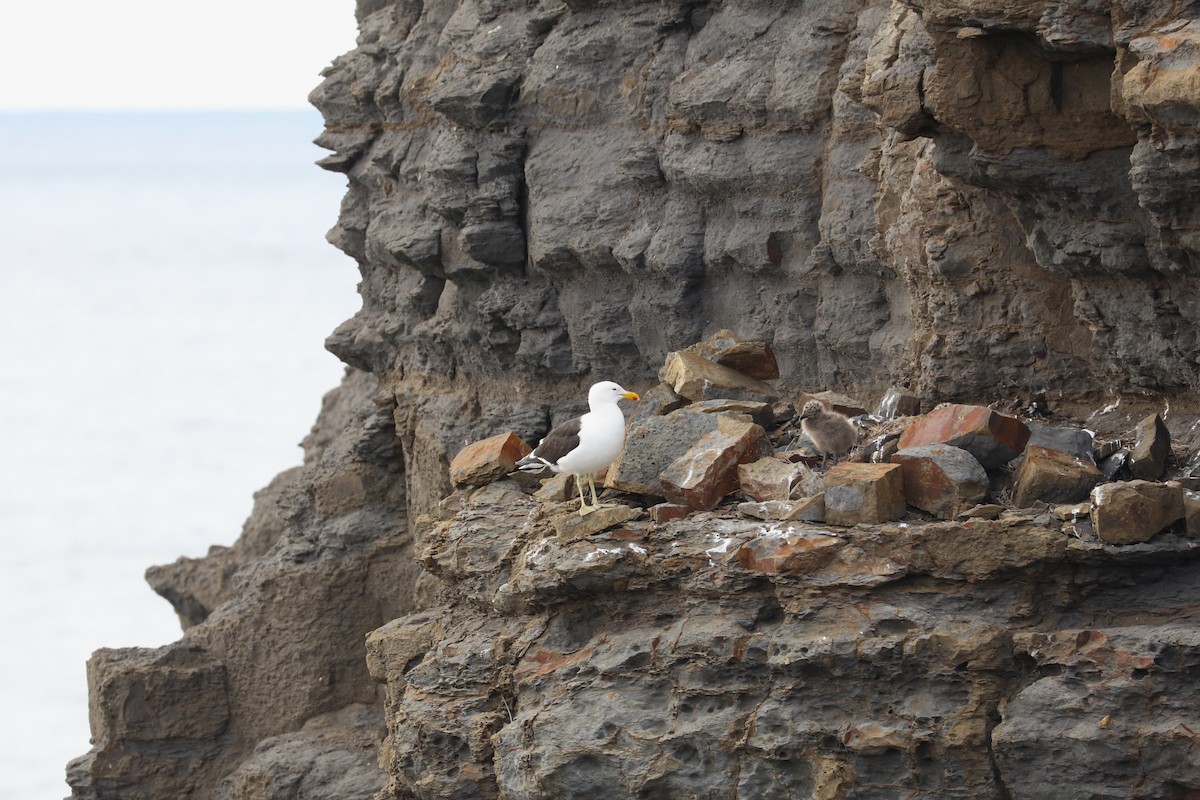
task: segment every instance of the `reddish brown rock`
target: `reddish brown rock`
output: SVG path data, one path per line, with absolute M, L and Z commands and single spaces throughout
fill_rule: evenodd
M 944 519 L 952 519 L 985 498 L 988 492 L 988 475 L 982 466 L 968 451 L 948 445 L 941 444 L 902 449 L 892 456 L 890 462 L 901 465 L 904 497 L 907 503 Z
M 1030 445 L 1025 448 L 1022 461 L 1014 477 L 1014 504 L 1019 507 L 1027 507 L 1038 501 L 1050 503 L 1075 503 L 1086 498 L 1091 490 L 1104 476 L 1094 464 L 1065 452 L 1036 445 Z
M 1167 458 L 1171 452 L 1171 437 L 1160 415 L 1151 415 L 1141 421 L 1136 430 L 1136 442 L 1129 456 L 1129 470 L 1134 479 L 1147 480 L 1159 480 L 1165 472 Z
M 772 402 L 778 398 L 778 393 L 773 387 L 689 351 L 677 351 L 669 354 L 658 377 L 679 395 L 693 401 L 717 399 L 734 399 Z
M 773 456 L 753 462 L 739 465 L 737 469 L 738 482 L 742 493 L 750 500 L 760 502 L 776 500 L 786 501 L 796 497 L 810 497 L 824 491 L 824 485 L 820 475 L 805 464 L 788 462 Z
M 725 366 L 751 378 L 762 380 L 777 379 L 780 375 L 775 355 L 769 344 L 762 341 L 745 341 L 729 330 L 720 330 L 704 341 L 686 349 L 720 365 Z
M 695 510 L 685 505 L 670 503 L 661 503 L 650 507 L 648 510 L 650 520 L 656 524 L 664 524 L 668 522 L 685 518 Z
M 1091 494 L 1092 503 L 1091 520 L 1097 536 L 1108 544 L 1130 544 L 1144 542 L 1184 516 L 1184 491 L 1181 487 L 1139 480 L 1125 482 L 1109 483 L 1096 487 Z
M 840 537 L 816 533 L 803 533 L 789 526 L 785 531 L 769 532 L 755 537 L 744 543 L 735 553 L 735 559 L 741 567 L 750 571 L 773 574 L 804 574 L 814 572 L 829 562 L 836 554 L 843 542 Z
M 491 482 L 513 471 L 516 467 L 516 461 L 528 454 L 532 450 L 520 437 L 513 433 L 506 433 L 475 442 L 462 449 L 454 458 L 450 466 L 450 480 L 457 486 L 480 486 Z
M 967 405 L 946 405 L 931 412 L 913 423 L 901 437 L 898 448 L 903 449 L 931 444 L 948 444 L 965 450 L 975 457 L 986 469 L 996 468 L 1010 461 L 1023 451 L 1030 437 L 1030 429 L 1018 419 L 1000 414 L 986 407 Z
M 720 418 L 718 430 L 705 435 L 682 456 L 670 464 L 659 476 L 667 500 L 697 509 L 709 510 L 715 507 L 724 497 L 738 488 L 737 468 L 739 464 L 758 460 L 771 451 L 763 428 L 756 424 Z
M 825 474 L 825 512 L 826 522 L 833 525 L 850 526 L 861 524 L 875 524 L 898 519 L 905 514 L 902 469 L 899 464 L 876 464 L 845 462 L 834 467 Z

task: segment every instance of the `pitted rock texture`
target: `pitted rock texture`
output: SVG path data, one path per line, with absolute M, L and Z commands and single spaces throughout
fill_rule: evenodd
M 999 798 L 1172 797 L 1197 786 L 1200 764 L 1193 742 L 1200 723 L 1200 651 L 1195 630 L 1200 600 L 1197 542 L 1172 534 L 1149 544 L 1118 547 L 1070 536 L 1058 521 L 1009 511 L 996 520 L 835 528 L 798 522 L 765 523 L 708 513 L 661 525 L 634 519 L 580 541 L 559 542 L 551 523 L 566 506 L 541 506 L 509 484 L 447 499 L 419 533 L 424 563 L 447 584 L 441 609 L 405 616 L 372 634 L 372 673 L 387 689 L 389 798 L 546 798 L 679 797 L 710 798 L 878 797 Z
M 1126 547 L 1074 539 L 1025 517 L 810 533 L 805 523 L 763 523 L 694 515 L 658 527 L 637 520 L 563 545 L 529 500 L 487 486 L 461 509 L 475 527 L 459 528 L 437 515 L 450 492 L 449 460 L 468 443 L 511 431 L 534 443 L 555 423 L 584 410 L 581 387 L 613 378 L 638 391 L 651 385 L 665 355 L 722 329 L 770 343 L 780 376 L 771 382 L 781 398 L 805 392 L 847 393 L 872 406 L 893 386 L 925 411 L 939 404 L 1039 401 L 1099 414 L 1096 428 L 1172 411 L 1164 417 L 1177 447 L 1196 447 L 1197 318 L 1200 311 L 1198 12 L 1193 4 L 1132 0 L 1000 3 L 993 0 L 358 0 L 360 37 L 311 98 L 326 118 L 323 167 L 346 174 L 348 191 L 328 239 L 358 262 L 363 309 L 330 335 L 327 346 L 351 367 L 305 445 L 305 466 L 279 476 L 233 547 L 150 571 L 149 578 L 188 627 L 180 643 L 158 650 L 102 651 L 93 660 L 96 742 L 68 768 L 73 797 L 1185 797 L 1198 792 L 1194 544 L 1156 538 Z M 181 722 L 141 712 L 173 707 L 173 689 L 200 675 L 205 696 L 216 698 L 200 735 Z M 379 744 L 377 686 L 367 673 L 369 633 L 396 639 L 370 658 L 371 675 L 383 684 L 387 738 Z

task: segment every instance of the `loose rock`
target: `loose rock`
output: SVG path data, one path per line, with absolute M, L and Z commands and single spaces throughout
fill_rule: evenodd
M 711 414 L 694 414 L 684 410 L 661 417 L 653 417 L 631 423 L 627 432 L 624 450 L 609 468 L 605 483 L 608 487 L 637 494 L 664 496 L 659 476 L 667 466 L 686 453 L 691 446 L 706 434 L 717 430 L 720 416 Z
M 1129 466 L 1133 478 L 1143 480 L 1159 480 L 1165 472 L 1167 459 L 1171 452 L 1171 436 L 1160 415 L 1151 415 L 1140 421 L 1136 431 L 1136 442 L 1130 453 Z
M 821 403 L 825 408 L 847 417 L 856 417 L 867 413 L 865 407 L 857 401 L 845 395 L 831 391 L 821 391 L 823 392 L 811 393 L 805 392 L 800 395 L 797 404 L 797 408 L 802 408 L 810 401 L 815 400 Z
M 778 393 L 773 387 L 688 351 L 677 351 L 669 354 L 659 376 L 674 392 L 692 401 L 719 399 L 751 400 L 770 403 L 778 399 Z
M 737 506 L 738 512 L 763 520 L 777 520 L 781 521 L 798 520 L 813 522 L 823 522 L 825 514 L 824 492 L 801 500 L 771 500 L 760 502 L 744 502 Z
M 826 522 L 833 525 L 845 526 L 880 523 L 901 518 L 905 513 L 902 470 L 899 464 L 868 464 L 853 462 L 845 462 L 834 467 L 825 474 L 825 508 Z
M 1184 516 L 1184 499 L 1182 487 L 1135 480 L 1126 482 L 1104 484 L 1095 488 L 1091 493 L 1092 505 L 1091 518 L 1095 532 L 1102 541 L 1111 544 L 1128 544 L 1144 542 Z
M 1029 445 L 1025 449 L 1021 463 L 1015 475 L 1013 503 L 1018 507 L 1027 507 L 1038 501 L 1050 503 L 1073 503 L 1085 499 L 1093 487 L 1103 479 L 1103 473 L 1090 461 L 1069 453 L 1037 445 Z
M 769 380 L 779 378 L 780 374 L 775 354 L 767 342 L 742 340 L 731 330 L 720 330 L 704 341 L 687 349 L 720 365 L 725 366 L 751 378 L 762 380 Z
M 802 463 L 793 463 L 774 457 L 770 457 L 739 465 L 738 470 L 738 481 L 742 492 L 748 499 L 759 502 L 775 500 L 784 501 L 797 497 L 808 497 L 824 492 L 824 483 L 819 473 Z
M 899 450 L 890 461 L 902 467 L 904 497 L 907 503 L 944 519 L 952 519 L 962 511 L 976 504 L 988 495 L 988 475 L 982 466 L 968 451 L 948 445 L 927 445 Z
M 462 449 L 454 458 L 450 466 L 450 480 L 457 486 L 482 486 L 513 471 L 517 461 L 533 450 L 516 433 L 505 433 L 475 442 Z
M 964 449 L 972 455 L 987 469 L 994 469 L 1010 461 L 1023 451 L 1030 437 L 1030 430 L 1025 424 L 1015 418 L 1000 414 L 987 407 L 955 404 L 940 407 L 916 421 L 906 429 L 899 442 L 900 450 L 930 444 L 948 444 Z
M 727 495 L 738 488 L 738 465 L 760 459 L 771 451 L 763 428 L 757 424 L 719 418 L 720 425 L 717 431 L 706 434 L 682 456 L 670 464 L 659 476 L 667 500 L 703 510 L 712 509 Z

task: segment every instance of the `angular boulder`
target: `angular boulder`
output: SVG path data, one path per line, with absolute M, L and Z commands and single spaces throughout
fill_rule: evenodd
M 763 428 L 756 424 L 719 417 L 719 429 L 705 435 L 663 471 L 659 478 L 666 498 L 672 502 L 703 510 L 711 510 L 726 496 L 738 488 L 738 465 L 758 460 L 770 452 L 770 446 Z
M 778 398 L 778 392 L 772 387 L 728 367 L 723 366 L 692 352 L 677 351 L 669 354 L 658 377 L 676 393 L 692 401 L 719 399 L 751 400 L 770 403 Z
M 796 497 L 811 497 L 824 491 L 824 484 L 820 475 L 805 464 L 788 462 L 773 456 L 752 462 L 739 465 L 737 469 L 738 480 L 741 491 L 749 500 L 758 502 L 773 501 L 786 501 Z
M 225 732 L 230 716 L 226 667 L 204 651 L 177 643 L 161 649 L 131 648 L 97 650 L 87 662 L 87 673 L 92 734 L 96 741 L 126 740 L 140 742 L 173 739 L 198 739 L 215 737 Z
M 1147 417 L 1140 422 L 1136 430 L 1136 442 L 1130 453 L 1128 463 L 1132 478 L 1140 480 L 1159 480 L 1165 472 L 1167 459 L 1171 452 L 1171 436 L 1161 417 L 1156 414 Z
M 514 433 L 504 433 L 471 444 L 459 451 L 452 461 L 449 472 L 451 482 L 457 486 L 481 486 L 491 482 L 513 471 L 518 460 L 531 452 L 532 448 Z
M 944 519 L 953 519 L 961 512 L 975 505 L 987 496 L 989 483 L 986 471 L 972 455 L 963 449 L 943 444 L 936 444 L 898 450 L 890 459 L 891 463 L 901 465 L 904 497 L 908 504 Z
M 1091 491 L 1092 502 L 1091 519 L 1096 536 L 1108 544 L 1130 544 L 1144 542 L 1184 516 L 1184 491 L 1181 486 L 1137 480 L 1132 481 L 1102 484 Z
M 1023 451 L 1031 435 L 1029 428 L 1018 419 L 1004 415 L 982 406 L 952 404 L 938 408 L 916 421 L 905 430 L 899 441 L 899 450 L 931 444 L 948 444 L 966 450 L 987 469 L 997 468 L 1010 461 Z
M 1029 426 L 1031 434 L 1026 446 L 1027 448 L 1036 446 L 1070 455 L 1089 463 L 1095 464 L 1094 447 L 1094 435 L 1086 430 L 1074 428 L 1049 426 L 1034 423 Z
M 738 505 L 736 510 L 745 515 L 768 521 L 783 521 L 798 520 L 812 522 L 824 522 L 824 493 L 797 500 L 770 500 L 762 502 L 745 502 Z
M 665 416 L 686 405 L 688 401 L 674 392 L 669 386 L 660 383 L 640 395 L 638 402 L 634 404 L 629 417 L 630 424 L 652 417 Z
M 748 377 L 760 380 L 769 380 L 779 378 L 780 374 L 775 354 L 768 343 L 761 341 L 749 341 L 743 340 L 730 330 L 721 330 L 702 342 L 687 349 L 718 364 L 734 370 Z
M 720 415 L 691 413 L 684 410 L 664 416 L 651 417 L 631 422 L 627 431 L 625 447 L 614 463 L 610 465 L 604 485 L 608 487 L 631 493 L 663 497 L 663 488 L 658 478 L 665 468 L 688 451 L 691 446 L 705 435 L 718 429 Z
M 1086 498 L 1093 487 L 1103 479 L 1103 474 L 1091 460 L 1059 450 L 1036 445 L 1027 445 L 1020 465 L 1015 474 L 1013 502 L 1018 507 L 1027 507 L 1039 501 L 1055 504 L 1060 503 L 1075 503 Z
M 694 413 L 719 413 L 743 416 L 766 428 L 775 422 L 775 415 L 771 404 L 748 400 L 716 399 L 696 402 L 688 405 L 687 410 Z
M 686 505 L 664 502 L 652 506 L 647 510 L 651 521 L 656 524 L 661 524 L 685 518 L 695 511 Z
M 850 526 L 861 524 L 876 524 L 901 518 L 906 510 L 903 488 L 902 467 L 897 464 L 872 464 L 852 462 L 845 462 L 834 467 L 825 474 L 825 520 L 829 525 Z

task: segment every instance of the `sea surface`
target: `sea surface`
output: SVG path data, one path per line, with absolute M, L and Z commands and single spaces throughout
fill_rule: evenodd
M 144 583 L 144 569 L 234 542 L 252 506 L 252 494 L 280 471 L 302 462 L 299 444 L 316 418 L 322 395 L 340 381 L 343 366 L 322 347 L 325 336 L 359 308 L 356 264 L 323 240 L 335 220 L 346 180 L 312 164 L 325 153 L 310 142 L 323 128 L 316 111 L 0 114 L 0 709 L 0 796 L 9 800 L 65 798 L 64 764 L 89 749 L 85 661 L 99 647 L 158 646 L 180 637 L 174 611 Z

